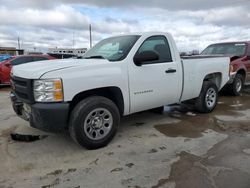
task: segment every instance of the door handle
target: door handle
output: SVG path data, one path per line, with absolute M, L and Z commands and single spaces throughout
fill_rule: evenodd
M 176 69 L 169 69 L 164 72 L 166 73 L 175 73 L 176 71 Z

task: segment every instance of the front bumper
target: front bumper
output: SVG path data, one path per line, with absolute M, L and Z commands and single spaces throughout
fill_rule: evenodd
M 19 100 L 18 99 L 15 95 L 15 94 L 11 93 L 11 99 L 13 108 L 17 115 L 21 117 L 23 119 L 29 121 L 31 127 L 33 127 L 44 131 L 51 132 L 60 132 L 66 129 L 68 124 L 69 104 L 70 103 L 37 103 L 29 105 L 26 104 Z

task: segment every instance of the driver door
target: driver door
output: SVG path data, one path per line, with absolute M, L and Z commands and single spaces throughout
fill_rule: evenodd
M 145 40 L 135 55 L 139 54 L 146 51 L 154 51 L 159 55 L 159 59 L 154 61 L 146 62 L 140 66 L 133 64 L 133 67 L 129 70 L 130 100 L 130 112 L 133 113 L 166 105 L 178 102 L 181 93 L 182 81 L 182 77 L 181 66 L 180 62 L 176 62 L 172 57 L 170 46 L 166 37 L 164 36 L 152 36 Z

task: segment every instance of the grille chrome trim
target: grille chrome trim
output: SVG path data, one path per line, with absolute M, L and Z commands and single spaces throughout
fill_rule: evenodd
M 13 76 L 12 78 L 11 76 L 11 84 L 12 90 L 15 94 L 19 100 L 25 103 L 31 104 L 34 103 L 34 99 L 33 92 L 32 80 L 31 79 L 27 79 Z

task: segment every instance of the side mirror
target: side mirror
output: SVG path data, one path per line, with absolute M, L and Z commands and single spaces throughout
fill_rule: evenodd
M 152 51 L 145 51 L 140 53 L 135 55 L 134 58 L 134 62 L 137 66 L 141 66 L 143 64 L 148 64 L 152 62 L 153 61 L 159 60 L 159 56 L 156 52 Z

